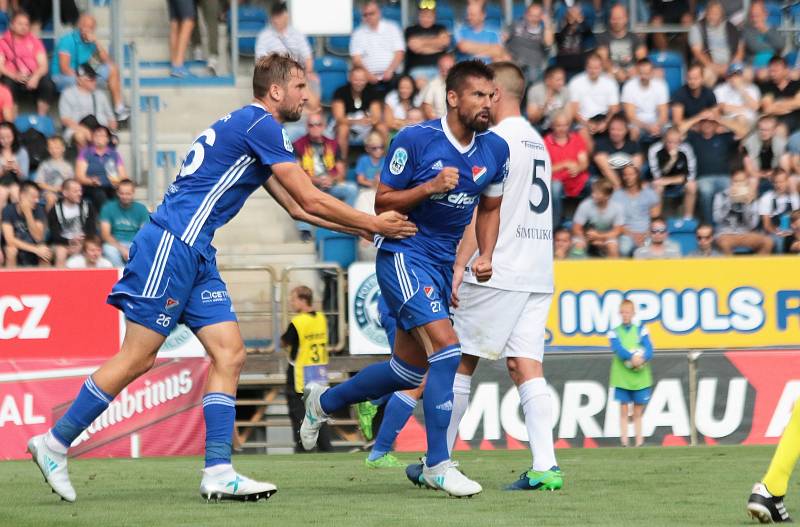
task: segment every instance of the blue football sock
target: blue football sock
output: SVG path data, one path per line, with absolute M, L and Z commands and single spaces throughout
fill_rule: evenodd
M 232 436 L 236 412 L 235 407 L 235 397 L 226 393 L 216 392 L 206 393 L 203 399 L 203 410 L 206 427 L 205 458 L 205 468 L 231 463 Z
M 417 400 L 401 392 L 395 392 L 391 397 L 388 402 L 384 411 L 384 416 L 374 445 L 368 459 L 373 461 L 392 451 L 393 445 L 397 437 L 413 413 L 417 403 Z
M 86 379 L 76 398 L 65 414 L 58 420 L 51 430 L 53 436 L 63 445 L 68 448 L 71 444 L 93 421 L 105 411 L 114 398 L 96 386 L 91 376 Z
M 380 397 L 388 393 L 405 390 L 417 387 L 421 384 L 426 370 L 410 365 L 394 356 L 389 361 L 373 364 L 361 370 L 353 377 L 347 381 L 325 391 L 322 395 L 320 401 L 323 412 L 329 414 L 353 404 Z
M 376 399 L 375 399 L 369 401 L 376 406 L 381 406 L 385 404 L 386 404 L 393 394 L 386 394 Z
M 441 349 L 428 358 L 429 366 L 428 378 L 424 390 L 424 397 L 423 402 L 428 450 L 426 460 L 426 466 L 432 467 L 448 459 L 449 455 L 447 443 L 447 430 L 450 423 L 453 406 L 453 387 L 454 379 L 460 360 L 461 351 L 459 343 Z

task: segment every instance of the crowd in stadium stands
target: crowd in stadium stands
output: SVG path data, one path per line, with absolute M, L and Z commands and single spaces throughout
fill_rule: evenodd
M 499 4 L 475 0 L 450 4 L 446 1 L 420 0 L 410 26 L 401 29 L 395 11 L 385 18 L 380 2 L 359 2 L 357 23 L 345 49 L 327 50 L 349 61 L 349 73 L 334 86 L 305 35 L 292 27 L 286 3 L 271 2 L 267 24 L 255 40 L 255 57 L 274 52 L 287 53 L 305 65 L 313 94 L 301 123 L 288 127 L 300 164 L 318 188 L 362 210 L 371 211 L 388 142 L 402 127 L 442 116 L 446 112 L 445 77 L 455 61 L 473 57 L 486 61 L 511 60 L 523 67 L 529 83 L 523 112 L 541 133 L 552 160 L 553 239 L 557 258 L 613 257 L 656 258 L 800 252 L 800 64 L 797 57 L 798 34 L 776 31 L 776 16 L 800 22 L 800 10 L 755 0 L 745 13 L 742 0 L 711 0 L 699 9 L 691 0 L 639 0 L 637 19 L 683 29 L 639 35 L 632 32 L 626 4 L 598 0 L 568 5 L 546 0 L 519 10 L 517 19 L 504 28 Z M 117 130 L 130 116 L 122 93 L 119 69 L 96 37 L 96 19 L 78 13 L 72 0 L 62 0 L 62 21 L 73 28 L 57 39 L 49 59 L 38 33 L 52 15 L 49 1 L 0 0 L 0 11 L 10 13 L 7 31 L 0 38 L 0 210 L 2 217 L 0 262 L 5 265 L 120 266 L 127 260 L 129 241 L 147 219 L 146 207 L 133 201 L 133 185 L 115 148 Z M 208 36 L 206 62 L 211 73 L 216 74 L 218 50 L 217 22 L 226 3 L 219 0 L 167 0 L 170 16 L 171 76 L 186 77 L 185 57 L 202 55 L 197 20 L 202 11 Z M 301 240 L 313 240 L 311 226 L 298 223 Z
M 797 253 L 800 246 L 800 79 L 794 35 L 778 32 L 764 2 L 752 1 L 746 13 L 740 0 L 710 0 L 700 10 L 689 0 L 639 2 L 639 19 L 649 19 L 651 25 L 681 25 L 683 31 L 638 35 L 631 31 L 627 5 L 599 0 L 567 6 L 549 2 L 530 4 L 508 27 L 501 26 L 498 5 L 478 0 L 467 0 L 461 22 L 456 23 L 449 2 L 422 0 L 417 4 L 416 19 L 403 31 L 397 22 L 383 17 L 380 2 L 361 3 L 360 19 L 349 40 L 350 69 L 345 85 L 332 87 L 328 114 L 315 103 L 307 119 L 308 132 L 294 145 L 302 165 L 318 187 L 361 209 L 370 210 L 386 145 L 400 127 L 441 116 L 446 112 L 444 78 L 456 59 L 477 58 L 487 62 L 511 60 L 524 68 L 529 84 L 523 112 L 542 134 L 553 163 L 552 194 L 555 226 L 554 241 L 558 259 L 597 256 L 648 258 L 742 254 Z M 259 35 L 256 56 L 274 52 L 289 53 L 313 69 L 313 53 L 304 35 L 291 27 L 285 3 L 272 4 L 270 25 Z M 302 239 L 313 239 L 309 225 L 300 225 Z M 311 74 L 312 86 L 319 89 L 320 71 Z M 668 61 L 677 57 L 677 76 Z

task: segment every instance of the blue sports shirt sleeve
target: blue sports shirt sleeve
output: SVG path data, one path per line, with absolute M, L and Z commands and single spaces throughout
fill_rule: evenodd
M 274 120 L 271 115 L 265 115 L 248 128 L 244 135 L 245 141 L 261 164 L 265 166 L 286 162 L 296 163 L 293 147 L 288 135 L 281 125 Z
M 610 330 L 607 335 L 609 338 L 612 351 L 623 361 L 631 359 L 632 355 L 629 351 L 625 349 L 614 330 Z
M 386 157 L 381 173 L 380 179 L 381 183 L 398 190 L 406 189 L 410 187 L 415 171 L 415 151 L 414 147 L 415 143 L 414 136 L 419 133 L 421 129 L 417 127 L 409 127 L 400 131 L 395 137 L 390 146 L 389 154 Z
M 653 357 L 654 350 L 652 343 L 650 339 L 649 332 L 646 327 L 642 326 L 640 329 L 640 341 L 644 350 L 644 361 L 650 361 Z

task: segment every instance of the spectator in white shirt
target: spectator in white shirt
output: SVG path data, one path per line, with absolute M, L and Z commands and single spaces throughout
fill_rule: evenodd
M 755 122 L 760 103 L 761 94 L 759 88 L 744 78 L 744 66 L 739 63 L 733 63 L 728 69 L 726 81 L 715 88 L 714 92 L 723 118 L 735 120 L 742 125 L 751 127 Z
M 637 76 L 628 80 L 623 86 L 621 100 L 626 115 L 631 125 L 631 139 L 640 141 L 645 144 L 651 143 L 657 138 L 661 136 L 662 131 L 668 122 L 668 114 L 669 92 L 666 82 L 662 79 L 654 76 L 654 67 L 648 58 L 637 60 L 636 67 Z
M 316 80 L 316 75 L 313 68 L 313 52 L 305 35 L 291 26 L 286 2 L 280 2 L 272 6 L 270 13 L 269 24 L 260 32 L 256 40 L 255 53 L 256 58 L 273 53 L 287 54 L 291 57 L 305 66 L 306 77 Z
M 353 32 L 349 50 L 352 58 L 353 66 L 361 66 L 368 72 L 368 83 L 376 86 L 384 96 L 389 89 L 396 74 L 403 63 L 405 52 L 405 43 L 403 34 L 398 25 L 394 22 L 382 19 L 380 9 L 376 1 L 370 1 L 363 6 L 362 11 L 363 23 Z
M 763 230 L 773 238 L 776 253 L 783 253 L 785 246 L 784 239 L 792 234 L 791 223 L 791 216 L 794 211 L 800 210 L 800 196 L 796 190 L 791 188 L 790 181 L 788 175 L 784 170 L 779 168 L 774 171 L 771 178 L 773 189 L 764 193 L 759 200 L 759 211 Z
M 455 59 L 452 54 L 448 53 L 440 57 L 437 63 L 439 74 L 424 87 L 420 95 L 422 100 L 422 110 L 424 114 L 424 118 L 428 120 L 439 118 L 445 115 L 447 110 L 446 101 L 446 78 L 449 71 L 455 63 Z
M 113 268 L 111 262 L 102 256 L 102 242 L 97 236 L 90 236 L 83 240 L 81 253 L 72 256 L 66 260 L 65 267 L 69 269 L 88 269 L 92 268 L 103 269 L 109 269 Z
M 582 133 L 586 139 L 590 141 L 590 135 L 604 133 L 612 116 L 619 110 L 619 86 L 613 78 L 603 73 L 602 59 L 594 52 L 586 60 L 585 72 L 578 74 L 569 82 L 568 87 L 570 98 L 570 113 L 583 128 Z

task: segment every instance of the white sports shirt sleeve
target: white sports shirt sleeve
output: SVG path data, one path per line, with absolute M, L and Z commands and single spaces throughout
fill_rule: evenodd
M 523 117 L 509 117 L 500 122 L 492 130 L 508 142 L 510 154 L 510 167 L 504 186 L 500 217 L 499 235 L 492 261 L 493 273 L 491 280 L 479 284 L 498 289 L 538 293 L 553 293 L 553 268 L 551 188 L 551 161 L 541 137 Z M 465 272 L 464 282 L 478 284 L 471 272 Z

